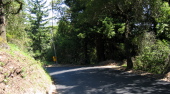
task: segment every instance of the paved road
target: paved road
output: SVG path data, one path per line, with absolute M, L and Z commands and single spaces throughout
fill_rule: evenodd
M 170 83 L 153 79 L 154 78 L 150 78 L 143 76 L 135 75 L 120 71 L 109 68 L 99 67 L 49 67 L 51 68 L 47 68 L 47 73 L 48 71 L 55 81 L 57 85 L 56 84 L 58 93 L 61 94 L 170 94 Z

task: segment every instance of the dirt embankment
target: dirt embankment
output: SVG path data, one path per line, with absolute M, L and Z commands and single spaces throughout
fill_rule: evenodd
M 138 75 L 146 76 L 160 80 L 161 80 L 165 81 L 170 82 L 170 72 L 169 72 L 166 74 L 156 74 L 150 73 L 145 71 L 132 69 L 133 70 L 126 71 L 129 73 L 137 74 Z M 102 62 L 98 65 L 103 66 L 109 66 L 118 70 L 121 70 L 123 71 L 127 68 L 122 65 L 126 65 L 126 61 L 120 62 L 121 61 L 117 62 L 119 61 L 109 60 L 107 61 Z
M 51 89 L 52 83 L 51 79 L 46 73 L 41 66 L 40 62 L 35 61 L 34 59 L 29 56 L 25 54 L 21 51 L 17 50 L 6 49 L 4 50 L 0 49 L 0 94 L 48 94 L 52 92 Z

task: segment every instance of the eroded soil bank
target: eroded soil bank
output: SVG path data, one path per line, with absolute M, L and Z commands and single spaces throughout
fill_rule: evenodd
M 50 94 L 50 93 L 52 94 L 51 87 L 53 86 L 52 83 L 51 79 L 47 73 L 44 70 L 41 65 L 41 62 L 38 62 L 28 55 L 27 55 L 18 49 L 14 49 L 10 48 L 11 49 L 1 49 L 0 52 L 0 94 Z

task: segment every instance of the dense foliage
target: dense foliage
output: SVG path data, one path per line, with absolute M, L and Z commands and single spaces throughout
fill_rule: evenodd
M 22 0 L 0 0 L 0 47 L 3 48 L 9 48 L 7 44 L 6 31 L 6 23 L 7 25 L 6 17 L 10 15 L 11 14 L 19 14 L 19 13 L 22 9 L 23 8 L 23 4 Z
M 50 28 L 49 28 L 46 26 L 48 22 L 48 19 L 47 18 L 49 13 L 48 10 L 48 6 L 46 5 L 47 1 L 45 0 L 31 0 L 28 2 L 29 8 L 28 7 L 29 11 L 29 12 L 31 15 L 30 14 L 29 19 L 30 25 L 31 25 L 29 30 L 28 30 L 30 38 L 31 38 L 32 42 L 31 47 L 33 49 L 29 49 L 29 50 L 34 52 L 34 56 L 37 60 L 38 59 L 44 60 L 45 56 L 45 55 L 47 52 L 47 50 L 50 46 Z
M 53 54 L 57 52 L 57 58 L 59 63 L 86 64 L 96 64 L 103 61 L 112 59 L 120 61 L 127 60 L 127 70 L 132 68 L 144 70 L 156 73 L 165 73 L 169 71 L 170 65 L 170 53 L 169 55 L 170 47 L 170 9 L 169 0 L 53 0 L 53 2 L 50 2 L 53 10 L 53 18 L 54 22 L 58 21 L 58 23 L 53 23 L 53 25 L 58 25 L 52 27 L 47 24 L 50 19 L 51 20 L 48 16 L 50 7 L 46 4 L 46 0 L 28 0 L 25 4 L 26 9 L 16 15 L 10 14 L 6 15 L 7 21 L 7 37 L 8 41 L 12 42 L 19 45 L 25 45 L 22 47 L 26 49 L 30 52 L 33 52 L 35 58 L 43 60 L 52 61 Z M 56 52 L 53 51 L 52 42 L 55 42 Z M 12 3 L 15 4 L 19 7 L 18 3 Z
M 59 62 L 64 63 L 92 64 L 111 59 L 118 60 L 127 60 L 127 69 L 130 69 L 134 67 L 137 69 L 141 69 L 157 73 L 163 73 L 167 72 L 170 64 L 169 59 L 169 50 L 170 52 L 169 43 L 169 34 L 170 26 L 169 28 L 170 20 L 169 22 L 170 13 L 170 9 L 168 1 L 162 0 L 116 0 L 67 0 L 63 1 L 67 6 L 67 10 L 60 20 L 59 25 L 58 31 L 56 37 L 57 42 L 56 42 L 58 54 Z M 62 0 L 60 0 L 60 4 L 62 4 Z M 133 62 L 131 58 L 135 58 Z M 53 9 L 58 9 L 57 7 Z

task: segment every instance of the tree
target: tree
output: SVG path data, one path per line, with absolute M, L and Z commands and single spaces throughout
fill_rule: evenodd
M 17 14 L 21 11 L 19 10 L 22 10 L 23 2 L 20 0 L 0 0 L 0 40 L 1 42 L 4 41 L 6 42 L 7 41 L 6 38 L 6 16 L 9 14 Z M 13 4 L 11 3 L 18 3 L 17 7 L 18 6 L 17 8 L 16 8 L 12 6 Z M 2 43 L 1 46 L 3 47 Z
M 29 11 L 31 15 L 30 15 L 29 19 L 31 26 L 29 31 L 31 39 L 32 39 L 32 46 L 31 44 L 32 50 L 35 54 L 34 58 L 39 59 L 41 58 L 41 60 L 44 55 L 45 55 L 46 51 L 46 50 L 49 46 L 50 39 L 49 38 L 50 32 L 50 28 L 47 28 L 48 18 L 47 18 L 49 13 L 48 12 L 48 6 L 43 6 L 46 5 L 47 1 L 45 0 L 30 0 L 28 6 L 29 4 Z
M 127 61 L 127 70 L 132 69 L 134 65 L 131 58 L 134 57 L 139 54 L 138 51 L 139 46 L 138 44 L 134 42 L 140 35 L 145 33 L 146 32 L 154 32 L 157 36 L 156 38 L 160 37 L 161 34 L 164 39 L 166 34 L 167 35 L 169 28 L 168 30 L 169 19 L 168 21 L 169 15 L 169 8 L 164 7 L 162 8 L 164 1 L 168 2 L 170 0 L 66 0 L 65 2 L 67 6 L 68 4 L 69 10 L 69 17 L 68 21 L 70 22 L 70 25 L 75 29 L 71 31 L 73 32 L 77 32 L 78 36 L 79 37 L 85 41 L 81 41 L 81 47 L 84 48 L 84 54 L 87 58 L 89 56 L 88 55 L 92 53 L 89 49 L 95 49 L 95 53 L 92 54 L 97 57 L 99 62 L 109 59 L 114 59 L 116 58 L 114 57 L 122 56 L 121 60 L 122 59 L 126 59 Z M 121 55 L 117 54 L 120 50 Z M 110 58 L 108 57 L 111 55 L 113 56 Z M 160 30 L 164 30 L 164 32 L 163 31 L 159 32 Z M 167 21 L 165 21 L 161 20 L 163 19 Z
M 30 26 L 27 21 L 26 16 L 27 16 L 26 12 L 22 11 L 18 14 L 14 15 L 10 14 L 6 17 L 7 21 L 8 26 L 7 24 L 6 28 L 7 36 L 7 41 L 10 43 L 12 43 L 16 45 L 21 49 L 25 51 L 29 49 L 26 48 L 30 47 L 29 43 L 31 42 L 29 38 L 28 37 L 28 33 L 27 35 L 26 29 L 30 28 Z
M 170 7 L 170 0 L 161 0 L 167 2 L 168 2 L 168 3 Z

